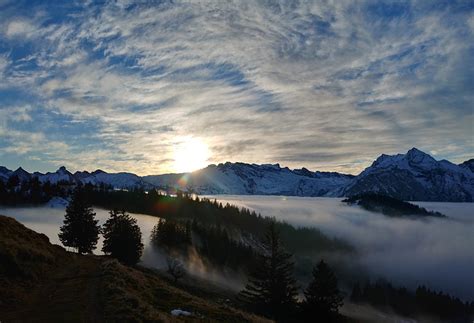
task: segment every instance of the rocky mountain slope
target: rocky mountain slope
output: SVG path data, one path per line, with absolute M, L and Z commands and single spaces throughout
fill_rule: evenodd
M 406 154 L 388 155 L 382 155 L 352 181 L 343 191 L 342 195 L 349 196 L 369 192 L 374 192 L 394 197 L 402 200 L 423 201 L 451 201 L 472 202 L 474 197 L 474 173 L 470 168 L 454 164 L 445 160 L 437 161 L 429 155 L 413 147 Z
M 107 173 L 101 170 L 97 170 L 89 174 L 87 171 L 81 172 L 76 172 L 74 175 L 77 181 L 79 181 L 85 184 L 87 183 L 96 184 L 104 183 L 112 186 L 116 188 L 125 188 L 142 187 L 146 188 L 150 187 L 149 183 L 146 183 L 142 178 L 137 175 L 130 173 L 123 172 L 117 173 Z
M 226 163 L 217 165 L 211 165 L 201 170 L 186 174 L 174 174 L 150 176 L 145 176 L 144 180 L 158 187 L 175 187 L 196 192 L 200 194 L 232 194 L 255 195 L 279 195 L 302 196 L 334 196 L 339 188 L 347 186 L 354 176 L 344 174 L 324 172 L 312 172 L 306 169 L 292 170 L 286 167 L 281 168 L 279 164 L 271 165 L 262 165 L 239 163 Z

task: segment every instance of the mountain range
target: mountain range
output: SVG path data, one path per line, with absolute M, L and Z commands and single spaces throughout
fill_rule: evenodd
M 292 170 L 287 167 L 282 167 L 278 164 L 269 164 L 223 163 L 216 165 L 212 164 L 205 168 L 191 173 L 152 175 L 141 177 L 131 173 L 109 173 L 99 170 L 90 173 L 86 171 L 71 173 L 64 167 L 60 167 L 56 172 L 43 174 L 38 172 L 29 173 L 20 167 L 14 171 L 0 166 L 0 180 L 6 180 L 13 175 L 17 175 L 21 181 L 36 177 L 42 182 L 56 183 L 62 181 L 98 184 L 103 183 L 108 184 L 118 189 L 128 189 L 136 187 L 147 189 L 156 188 L 166 190 L 180 189 L 204 195 L 221 194 L 256 195 L 321 196 L 339 197 L 350 196 L 367 192 L 376 192 L 404 200 L 429 201 L 474 202 L 474 158 L 457 165 L 446 160 L 437 161 L 431 156 L 413 147 L 406 154 L 382 155 L 357 176 L 332 172 L 314 172 L 305 168 Z

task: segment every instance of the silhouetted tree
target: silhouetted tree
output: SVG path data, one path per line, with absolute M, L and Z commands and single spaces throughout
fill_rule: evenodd
M 95 214 L 80 188 L 77 188 L 74 192 L 71 201 L 67 207 L 63 226 L 61 226 L 60 231 L 58 235 L 60 240 L 64 246 L 75 248 L 80 253 L 92 253 L 96 246 L 100 229 L 98 222 L 95 218 Z
M 316 317 L 322 321 L 327 322 L 336 320 L 338 316 L 338 310 L 343 304 L 343 297 L 338 287 L 337 277 L 331 268 L 322 260 L 318 264 L 312 271 L 313 279 L 304 292 L 305 298 L 302 307 L 304 315 L 307 319 Z
M 186 227 L 181 224 L 174 221 L 169 220 L 165 220 L 160 218 L 158 222 L 154 227 L 151 234 L 151 239 L 155 246 L 159 247 L 163 247 L 170 250 L 185 249 L 191 243 L 190 238 L 190 233 L 187 234 Z
M 285 320 L 293 315 L 296 305 L 297 288 L 295 279 L 293 277 L 293 270 L 294 264 L 291 259 L 292 255 L 284 251 L 279 234 L 273 221 L 269 227 L 265 236 L 264 245 L 265 251 L 259 259 L 254 272 L 250 275 L 249 280 L 244 290 L 240 292 L 239 297 L 244 302 L 256 312 L 278 320 Z
M 103 252 L 116 258 L 121 262 L 128 265 L 134 265 L 139 261 L 143 251 L 143 244 L 141 241 L 141 232 L 136 220 L 124 211 L 112 210 L 114 211 L 110 211 L 110 217 L 103 226 L 104 243 L 102 249 Z

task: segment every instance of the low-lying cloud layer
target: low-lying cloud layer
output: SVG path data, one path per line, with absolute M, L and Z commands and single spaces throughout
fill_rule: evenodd
M 447 203 L 425 202 L 419 204 L 431 210 L 435 210 L 448 215 L 448 219 L 435 218 L 423 220 L 392 218 L 362 210 L 358 207 L 342 204 L 339 199 L 329 198 L 310 198 L 263 196 L 215 196 L 220 201 L 251 208 L 266 216 L 272 216 L 297 226 L 315 226 L 328 235 L 346 240 L 356 248 L 359 256 L 346 260 L 354 269 L 362 268 L 368 271 L 372 278 L 386 278 L 397 286 L 415 287 L 424 284 L 431 288 L 446 292 L 470 301 L 474 300 L 474 255 L 472 247 L 474 243 L 474 218 L 471 213 L 472 203 Z M 0 214 L 14 217 L 29 228 L 47 235 L 52 243 L 60 244 L 57 234 L 64 218 L 64 207 L 0 208 Z M 137 219 L 145 246 L 142 261 L 145 265 L 166 269 L 166 260 L 150 244 L 150 236 L 153 227 L 159 219 L 148 215 L 131 214 Z M 197 259 L 187 264 L 187 269 L 193 273 L 235 289 L 240 288 L 245 280 L 240 273 L 226 273 L 206 266 Z M 99 223 L 103 224 L 109 215 L 106 210 L 95 209 Z M 101 254 L 102 236 L 95 252 Z
M 472 1 L 417 1 L 377 2 L 285 1 L 238 1 L 154 1 L 141 4 L 125 1 L 111 1 L 99 5 L 93 1 L 58 4 L 24 1 L 0 1 L 0 157 L 3 164 L 15 168 L 20 164 L 30 169 L 52 170 L 63 163 L 71 169 L 100 168 L 111 171 L 132 171 L 142 175 L 173 171 L 172 147 L 184 137 L 194 137 L 206 142 L 212 155 L 209 162 L 238 161 L 263 163 L 281 162 L 289 166 L 357 173 L 379 154 L 401 152 L 415 145 L 442 158 L 459 162 L 473 156 L 473 94 L 474 8 Z
M 472 214 L 472 203 L 450 203 L 424 202 L 419 204 L 427 209 L 441 212 L 447 215 L 448 219 L 436 218 L 418 220 L 388 217 L 383 215 L 366 211 L 356 206 L 348 206 L 333 198 L 312 198 L 257 196 L 215 196 L 220 201 L 254 209 L 263 215 L 272 216 L 297 226 L 313 226 L 319 228 L 323 233 L 346 240 L 356 247 L 359 254 L 357 261 L 375 278 L 386 278 L 396 285 L 414 288 L 424 284 L 432 288 L 443 291 L 470 301 L 474 299 L 474 255 L 472 247 L 474 243 L 474 218 Z

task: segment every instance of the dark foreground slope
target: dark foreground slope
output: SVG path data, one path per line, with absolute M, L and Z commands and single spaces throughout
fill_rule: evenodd
M 58 321 L 79 322 L 158 321 L 165 322 L 205 320 L 203 321 L 250 322 L 264 322 L 264 319 L 192 295 L 180 289 L 174 287 L 154 273 L 146 269 L 125 267 L 114 260 L 101 256 L 85 256 L 68 252 L 61 247 L 51 244 L 45 235 L 36 233 L 9 217 L 0 216 L 0 322 L 18 322 L 31 321 L 54 322 Z M 170 310 L 181 308 L 193 313 L 192 317 L 171 317 Z

